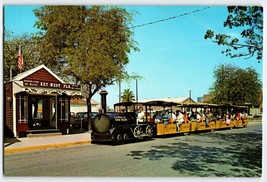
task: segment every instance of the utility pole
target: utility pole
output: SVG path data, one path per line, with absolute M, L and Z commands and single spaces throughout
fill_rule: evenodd
M 136 79 L 136 102 L 138 102 L 138 79 Z
M 121 81 L 119 81 L 119 104 L 121 101 Z
M 12 81 L 13 77 L 12 73 L 13 65 L 11 65 L 10 68 L 10 81 Z
M 189 90 L 189 94 L 190 104 L 191 102 L 191 90 Z

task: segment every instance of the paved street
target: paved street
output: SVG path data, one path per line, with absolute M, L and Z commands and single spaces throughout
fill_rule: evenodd
M 4 155 L 4 176 L 101 176 L 152 177 L 158 176 L 165 177 L 173 176 L 174 177 L 239 177 L 261 177 L 262 155 L 262 125 L 253 125 L 246 128 L 201 133 L 184 136 L 177 136 L 158 138 L 147 141 L 130 143 L 118 146 L 99 144 L 91 144 L 72 147 L 68 147 L 35 151 L 10 154 Z

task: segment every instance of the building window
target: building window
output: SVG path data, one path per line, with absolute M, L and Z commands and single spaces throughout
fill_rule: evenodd
M 59 98 L 60 109 L 59 118 L 59 122 L 68 122 L 69 120 L 69 111 L 68 113 L 69 107 L 69 102 L 68 98 Z
M 28 121 L 28 97 L 26 96 L 18 96 L 18 122 L 21 123 L 27 123 Z

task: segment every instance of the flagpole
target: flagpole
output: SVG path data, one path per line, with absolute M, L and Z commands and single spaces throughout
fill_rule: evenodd
M 21 50 L 21 43 L 19 43 L 18 59 L 18 65 L 19 73 L 21 73 L 23 68 L 24 63 L 23 62 L 23 56 Z

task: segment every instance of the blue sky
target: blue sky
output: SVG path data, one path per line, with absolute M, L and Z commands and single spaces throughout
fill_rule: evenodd
M 263 72 L 262 67 L 262 62 L 260 63 L 254 58 L 246 60 L 242 58 L 231 59 L 220 53 L 226 48 L 217 45 L 208 40 L 204 39 L 205 32 L 209 29 L 215 30 L 217 32 L 235 35 L 239 34 L 241 30 L 235 29 L 227 29 L 223 27 L 223 23 L 228 14 L 226 6 L 209 6 L 209 8 L 201 11 L 177 18 L 162 22 L 133 29 L 134 31 L 134 38 L 138 43 L 139 52 L 132 52 L 129 56 L 130 63 L 127 66 L 128 72 L 137 74 L 143 77 L 138 83 L 138 92 L 139 100 L 172 97 L 188 97 L 190 89 L 192 92 L 192 98 L 195 100 L 200 97 L 209 92 L 209 87 L 214 83 L 213 72 L 216 66 L 225 63 L 229 63 L 242 68 L 252 67 L 262 76 Z M 195 10 L 202 9 L 208 6 L 121 6 L 131 12 L 137 12 L 134 17 L 133 25 L 137 25 L 155 21 L 191 12 Z M 37 20 L 32 10 L 39 6 L 29 6 L 25 5 L 13 6 L 5 6 L 4 23 L 5 29 L 13 31 L 14 35 L 20 35 L 25 32 L 29 33 L 38 31 L 33 26 L 36 20 Z M 105 88 L 108 92 L 108 104 L 111 108 L 114 103 L 118 102 L 119 86 L 115 85 Z M 122 83 L 122 90 L 129 88 L 135 93 L 135 80 L 130 83 Z M 98 93 L 94 98 L 96 101 L 101 102 Z

